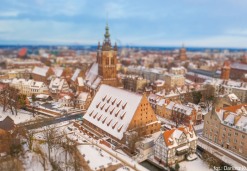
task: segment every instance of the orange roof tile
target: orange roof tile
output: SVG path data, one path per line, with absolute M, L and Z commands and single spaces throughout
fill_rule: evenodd
M 244 104 L 232 106 L 227 107 L 223 108 L 224 110 L 232 112 L 235 112 L 239 109 L 244 106 L 245 107 L 247 107 L 247 103 L 245 104 Z

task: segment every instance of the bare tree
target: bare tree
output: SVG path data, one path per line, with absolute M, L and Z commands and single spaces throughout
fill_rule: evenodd
M 211 85 L 207 84 L 204 86 L 204 90 L 202 92 L 202 96 L 206 105 L 208 110 L 212 107 L 212 104 L 215 98 L 215 88 Z
M 1 90 L 0 94 L 1 100 L 2 98 L 1 103 L 3 107 L 3 111 L 5 112 L 9 109 L 13 115 L 17 115 L 19 106 L 20 106 L 19 103 L 19 90 L 15 88 L 11 87 L 8 85 L 6 86 Z
M 41 160 L 39 160 L 45 171 L 46 169 L 46 167 L 47 163 L 45 154 L 43 152 L 39 146 L 36 146 L 34 150 L 38 155 L 39 153 L 39 155 L 41 158 Z
M 32 150 L 33 149 L 34 135 L 34 131 L 32 130 L 28 130 L 30 131 L 26 130 L 26 134 L 24 135 L 26 135 L 26 139 L 28 144 L 29 150 Z
M 56 128 L 53 126 L 46 126 L 44 130 L 43 131 L 43 135 L 47 144 L 48 152 L 48 157 L 50 162 L 51 158 L 51 152 L 54 146 L 55 147 L 57 145 L 56 142 L 57 144 L 56 139 Z
M 31 104 L 32 106 L 31 109 L 32 107 L 31 111 L 34 117 L 35 113 L 35 107 L 36 97 L 33 93 L 32 95 L 31 97 L 32 101 L 32 103 Z

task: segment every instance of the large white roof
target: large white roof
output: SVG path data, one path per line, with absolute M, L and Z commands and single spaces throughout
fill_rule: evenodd
M 77 68 L 74 73 L 71 79 L 73 81 L 77 80 L 76 79 L 79 75 L 81 71 L 81 70 Z
M 88 86 L 94 89 L 96 89 L 99 85 L 101 81 L 101 79 L 99 75 L 98 74 L 98 63 L 93 63 L 93 64 L 86 74 L 85 81 Z
M 89 108 L 83 118 L 88 121 L 120 140 L 123 138 L 124 133 L 127 129 L 134 115 L 136 110 L 140 103 L 142 98 L 142 95 L 137 94 L 121 89 L 102 84 L 99 89 L 94 98 Z
M 35 66 L 35 67 L 32 72 L 32 73 L 43 76 L 46 76 L 46 74 L 49 69 L 50 68 L 46 66 L 42 67 L 39 67 Z

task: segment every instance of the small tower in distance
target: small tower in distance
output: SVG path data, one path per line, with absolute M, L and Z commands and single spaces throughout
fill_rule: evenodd
M 187 60 L 186 49 L 184 46 L 184 44 L 183 44 L 181 49 L 179 51 L 179 58 L 182 62 L 183 61 Z
M 228 80 L 230 77 L 230 68 L 231 70 L 230 66 L 230 62 L 229 61 L 225 61 L 222 68 L 221 69 L 221 79 Z
M 241 58 L 241 63 L 246 64 L 247 64 L 247 54 L 244 54 Z

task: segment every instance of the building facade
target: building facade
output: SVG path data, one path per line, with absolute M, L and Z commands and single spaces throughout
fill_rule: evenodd
M 141 95 L 121 89 L 102 84 L 99 89 L 95 96 L 86 113 L 83 117 L 83 126 L 95 134 L 99 136 L 103 135 L 110 138 L 112 142 L 117 143 L 123 143 L 127 145 L 131 144 L 131 139 L 135 136 L 141 137 L 147 135 L 152 134 L 160 130 L 160 124 L 155 115 L 145 95 Z
M 195 154 L 196 150 L 197 142 L 197 137 L 192 126 L 186 127 L 182 126 L 184 127 L 175 128 L 166 131 L 161 134 L 158 138 L 155 143 L 155 148 L 154 157 L 159 163 L 164 165 L 165 166 L 170 166 L 174 164 L 184 160 L 189 156 L 192 154 Z
M 247 104 L 240 104 L 242 105 L 231 106 L 219 109 L 217 109 L 211 113 L 209 113 L 205 115 L 203 132 L 203 136 L 209 140 L 221 146 L 226 149 L 234 152 L 246 159 L 247 159 L 247 147 L 246 143 L 247 133 Z

